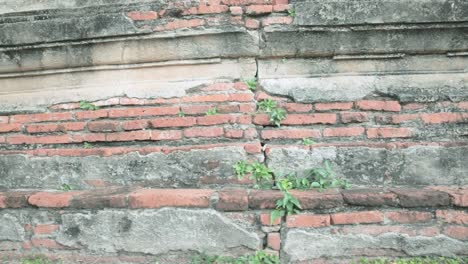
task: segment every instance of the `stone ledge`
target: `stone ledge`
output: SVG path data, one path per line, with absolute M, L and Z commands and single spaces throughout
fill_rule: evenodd
M 278 190 L 271 190 L 224 189 L 220 190 L 208 189 L 151 189 L 120 187 L 111 187 L 111 188 L 86 191 L 53 192 L 49 191 L 9 191 L 0 193 L 0 208 L 24 208 L 29 207 L 50 208 L 89 209 L 116 208 L 128 208 L 132 209 L 173 207 L 192 208 L 213 208 L 220 211 L 245 211 L 249 209 L 274 209 L 276 200 L 280 199 L 282 195 Z M 468 187 L 459 188 L 451 187 L 428 187 L 423 189 L 393 188 L 388 190 L 380 189 L 374 189 L 328 190 L 324 192 L 319 192 L 315 190 L 303 191 L 291 191 L 300 201 L 304 210 L 337 208 L 344 209 L 355 206 L 372 207 L 401 207 L 406 208 L 429 207 L 468 207 Z

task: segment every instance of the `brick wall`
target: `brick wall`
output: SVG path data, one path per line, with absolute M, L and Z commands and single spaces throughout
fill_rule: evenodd
M 256 0 L 146 1 L 103 3 L 66 1 L 67 8 L 52 1 L 33 5 L 23 0 L 20 7 L 0 6 L 0 101 L 0 258 L 13 262 L 36 253 L 66 263 L 187 263 L 196 254 L 239 256 L 262 250 L 280 257 L 282 263 L 348 263 L 361 257 L 468 256 L 468 129 L 468 98 L 466 14 L 467 6 L 464 2 L 448 0 L 435 1 L 431 15 L 418 11 L 427 8 L 423 2 L 392 1 L 378 6 L 355 0 L 349 2 Z M 274 185 L 288 173 L 303 175 L 310 169 L 323 166 L 329 160 L 337 177 L 349 181 L 351 189 L 291 191 L 303 207 L 300 213 L 269 222 L 277 200 L 284 196 Z M 275 172 L 271 190 L 254 189 L 256 182 L 248 177 L 239 180 L 233 168 L 238 161 L 259 162 Z M 272 99 L 285 114 L 278 127 L 258 104 Z M 410 18 L 401 10 L 415 11 Z

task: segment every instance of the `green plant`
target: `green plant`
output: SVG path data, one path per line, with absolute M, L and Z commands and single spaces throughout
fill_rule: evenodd
M 62 184 L 62 190 L 65 191 L 71 191 L 72 189 L 70 185 L 66 184 Z
M 287 216 L 299 213 L 302 208 L 297 198 L 292 195 L 289 191 L 293 188 L 293 183 L 289 179 L 285 178 L 280 180 L 277 184 L 280 190 L 283 194 L 283 198 L 276 201 L 276 208 L 270 215 L 270 220 L 272 224 L 276 219 L 280 217 Z
M 246 174 L 251 174 L 250 179 L 257 181 L 253 188 L 266 188 L 270 187 L 273 179 L 273 172 L 262 163 L 258 162 L 250 163 L 250 164 L 244 161 L 238 161 L 233 167 L 234 170 L 239 179 L 243 179 Z
M 279 264 L 280 262 L 278 256 L 268 254 L 263 251 L 257 251 L 255 255 L 250 255 L 238 257 L 220 256 L 212 256 L 203 254 L 193 257 L 191 263 L 194 264 Z
M 331 167 L 331 163 L 327 160 L 325 160 L 323 168 L 313 168 L 309 170 L 309 175 L 311 178 L 311 187 L 320 189 L 318 190 L 323 190 L 331 188 L 335 188 L 338 187 L 346 189 L 350 187 L 350 184 L 346 180 L 340 179 L 335 178 L 335 174 Z
M 277 107 L 277 102 L 271 99 L 265 99 L 258 103 L 258 108 L 259 110 L 268 114 L 270 123 L 275 125 L 279 127 L 280 126 L 280 122 L 286 118 L 286 112 L 284 109 Z
M 303 144 L 307 146 L 307 145 L 311 145 L 317 143 L 312 140 L 308 138 L 303 138 Z
M 289 16 L 294 17 L 296 16 L 296 13 L 295 9 L 292 8 L 287 10 Z
M 93 148 L 92 144 L 88 143 L 89 142 L 84 142 L 83 144 L 83 148 L 88 149 L 89 149 Z
M 248 87 L 251 91 L 255 91 L 257 86 L 257 80 L 256 78 L 252 78 L 254 79 L 246 80 L 245 82 Z
M 19 261 L 21 261 L 21 264 L 49 264 L 58 263 L 57 261 L 53 262 L 49 260 L 44 256 L 34 256 L 30 257 L 23 258 Z
M 179 111 L 178 114 L 179 117 L 185 117 L 185 113 L 183 111 Z
M 206 115 L 208 116 L 212 115 L 216 115 L 218 112 L 217 113 L 217 108 L 215 107 L 213 108 L 211 108 L 207 110 Z
M 99 108 L 99 107 L 86 101 L 80 101 L 80 109 L 87 110 L 98 110 Z

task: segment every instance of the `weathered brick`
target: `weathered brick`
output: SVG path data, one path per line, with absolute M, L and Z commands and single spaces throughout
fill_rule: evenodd
M 399 124 L 410 121 L 415 121 L 419 119 L 419 114 L 402 114 L 398 115 L 392 115 L 391 118 L 391 122 L 394 124 Z
M 134 192 L 129 195 L 129 204 L 130 208 L 151 208 L 174 207 L 209 207 L 210 203 L 210 197 L 214 191 L 210 190 L 188 189 L 146 189 L 140 190 Z
M 385 212 L 385 214 L 384 214 L 386 218 L 393 222 L 402 223 L 412 223 L 423 222 L 427 222 L 431 221 L 433 216 L 432 213 L 428 212 L 410 211 L 393 211 L 391 212 Z
M 132 132 L 128 132 L 112 133 L 106 134 L 106 141 L 110 142 L 115 141 L 135 141 L 150 140 L 151 138 L 151 131 L 130 131 Z
M 358 123 L 367 122 L 368 120 L 368 118 L 367 113 L 361 112 L 342 112 L 344 113 L 340 113 L 340 118 L 342 123 Z
M 176 20 L 169 22 L 163 26 L 158 26 L 153 30 L 157 31 L 168 30 L 173 30 L 181 28 L 193 28 L 205 25 L 205 20 L 201 19 L 190 19 L 188 20 Z
M 36 124 L 26 125 L 26 131 L 31 134 L 38 133 L 62 132 L 73 131 L 80 131 L 85 129 L 86 123 L 82 122 L 70 122 L 68 123 L 46 124 Z
M 260 26 L 260 21 L 256 20 L 257 19 L 252 19 L 248 18 L 247 20 L 246 18 L 245 24 L 246 28 L 251 29 L 258 29 Z
M 260 214 L 260 223 L 264 226 L 276 226 L 281 224 L 282 220 L 283 219 L 279 217 L 277 218 L 272 222 L 271 221 L 271 217 L 270 213 L 264 213 Z
M 0 124 L 0 133 L 15 132 L 21 131 L 22 124 Z
M 73 208 L 86 209 L 94 209 L 117 208 L 124 208 L 128 206 L 127 199 L 126 188 L 105 188 L 107 189 L 102 189 L 84 192 L 74 196 L 70 202 L 69 207 Z
M 349 110 L 353 107 L 353 103 L 351 102 L 344 102 L 340 103 L 319 103 L 315 104 L 315 109 L 318 111 L 338 110 Z
M 135 21 L 150 20 L 154 20 L 158 18 L 158 16 L 157 12 L 153 11 L 132 11 L 127 13 L 127 17 Z
M 228 6 L 224 5 L 200 5 L 197 7 L 193 7 L 189 9 L 182 14 L 186 15 L 190 15 L 207 14 L 215 14 L 228 12 L 229 8 Z
M 59 225 L 55 224 L 39 224 L 35 226 L 33 230 L 34 234 L 50 234 L 54 232 L 59 229 Z
M 368 128 L 367 131 L 367 137 L 370 138 L 405 138 L 412 137 L 413 133 L 411 129 L 409 128 L 398 128 L 388 127 L 385 127 L 381 128 Z
M 455 224 L 468 225 L 468 212 L 455 210 L 437 210 L 436 213 L 436 218 L 446 223 Z
M 280 233 L 276 233 L 277 232 L 273 233 L 268 233 L 267 238 L 267 247 L 272 249 L 278 251 L 281 249 L 281 240 Z
M 222 102 L 229 101 L 229 95 L 227 94 L 211 94 L 209 95 L 196 95 L 188 97 L 184 97 L 182 100 L 182 102 L 190 102 L 194 103 L 207 102 Z
M 184 136 L 187 137 L 205 137 L 209 138 L 214 137 L 219 137 L 223 136 L 224 132 L 223 128 L 219 127 L 210 127 L 202 128 L 196 127 L 194 128 L 189 128 L 184 130 Z
M 39 248 L 56 249 L 60 249 L 64 248 L 63 246 L 59 244 L 54 240 L 50 239 L 46 239 L 32 238 L 31 241 L 32 246 Z
M 119 122 L 115 121 L 97 121 L 93 122 L 89 122 L 87 125 L 89 131 L 94 132 L 109 132 L 118 131 L 119 129 Z
M 378 189 L 351 189 L 349 190 L 344 190 L 341 192 L 344 200 L 347 204 L 361 206 L 381 206 L 385 205 L 390 206 L 397 206 L 397 198 L 396 194 Z
M 169 115 L 175 115 L 180 111 L 179 107 L 169 106 L 167 107 L 155 107 L 137 108 L 117 109 L 113 109 L 109 110 L 109 117 L 113 118 L 128 117 L 152 116 Z
M 272 5 L 251 5 L 246 7 L 246 14 L 253 15 L 258 15 L 270 13 L 274 10 L 273 9 Z
M 433 113 L 429 114 L 421 114 L 421 118 L 425 124 L 436 124 L 449 123 L 453 123 L 460 122 L 468 120 L 468 114 L 464 115 L 460 113 Z
M 264 139 L 292 139 L 313 138 L 318 138 L 322 135 L 320 135 L 320 131 L 316 129 L 285 129 L 281 130 L 262 130 L 261 133 L 261 137 Z
M 93 119 L 104 118 L 108 117 L 109 111 L 110 110 L 104 109 L 100 110 L 90 111 L 86 111 L 76 112 L 75 114 L 77 119 Z
M 241 15 L 243 14 L 243 10 L 242 7 L 238 6 L 234 6 L 229 8 L 232 15 Z
M 280 191 L 260 190 L 251 190 L 249 194 L 249 208 L 254 209 L 272 209 L 276 208 L 276 202 L 277 200 L 282 198 L 283 196 Z
M 0 116 L 0 124 L 7 124 L 9 121 L 9 117 L 7 116 Z
M 171 118 L 164 118 L 154 119 L 150 121 L 151 127 L 155 128 L 168 127 L 187 127 L 192 126 L 196 124 L 196 118 L 192 117 L 175 117 Z
M 244 132 L 243 130 L 239 129 L 226 129 L 225 132 L 225 137 L 230 138 L 243 138 Z
M 206 113 L 209 109 L 213 108 L 213 106 L 209 105 L 192 105 L 188 106 L 181 106 L 181 111 L 186 114 L 202 114 Z
M 287 111 L 288 112 L 308 112 L 312 110 L 312 105 L 310 104 L 291 103 L 281 103 L 280 106 L 285 108 Z
M 383 213 L 378 211 L 362 211 L 364 212 L 359 212 L 339 213 L 331 214 L 331 223 L 335 225 L 342 224 L 353 224 L 376 223 L 380 223 L 384 221 Z
M 343 203 L 343 199 L 341 194 L 336 190 L 332 189 L 325 192 L 321 192 L 314 190 L 304 191 L 294 190 L 290 192 L 299 200 L 301 205 L 304 210 L 313 209 L 322 209 L 342 207 Z
M 338 128 L 325 128 L 323 132 L 323 136 L 326 137 L 350 137 L 363 135 L 365 130 L 363 127 L 340 127 Z
M 26 207 L 28 204 L 28 200 L 29 196 L 33 193 L 27 192 L 23 192 L 14 191 L 10 192 L 0 193 L 0 208 L 19 208 Z
M 121 126 L 123 130 L 142 130 L 147 128 L 149 123 L 149 121 L 147 120 L 130 120 L 132 121 L 127 121 L 121 122 Z
M 31 136 L 16 135 L 12 136 L 8 136 L 7 139 L 7 143 L 12 145 L 25 144 L 63 144 L 72 143 L 72 140 L 69 135 L 46 136 Z
M 464 226 L 447 226 L 443 231 L 444 234 L 453 238 L 461 240 L 468 240 L 468 227 Z
M 302 214 L 300 215 L 294 215 L 288 216 L 286 221 L 287 227 L 294 228 L 320 227 L 330 226 L 330 215 L 326 214 L 321 215 L 307 214 Z
M 412 189 L 405 189 L 402 188 L 398 189 L 391 189 L 391 191 L 398 195 L 399 203 L 402 207 L 429 207 L 446 206 L 450 204 L 450 196 L 446 193 L 434 190 Z
M 229 94 L 229 101 L 236 102 L 249 102 L 254 100 L 254 95 L 251 93 L 236 93 L 232 94 Z
M 394 111 L 396 112 L 401 111 L 401 106 L 398 101 L 388 101 L 368 100 L 364 100 L 356 102 L 356 106 L 360 109 L 364 110 L 379 111 Z
M 62 121 L 69 120 L 73 119 L 73 114 L 68 112 L 64 112 L 66 113 L 50 113 L 32 114 L 28 114 L 16 115 L 10 116 L 10 123 L 29 123 L 35 122 L 56 121 Z
M 223 211 L 243 211 L 248 210 L 248 195 L 246 189 L 226 189 L 218 192 L 219 199 L 216 205 L 216 209 Z
M 68 207 L 73 196 L 74 195 L 76 195 L 80 192 L 63 192 L 59 193 L 45 192 L 39 192 L 31 195 L 28 199 L 29 204 L 39 207 L 57 208 Z
M 234 123 L 236 119 L 236 116 L 225 114 L 217 114 L 215 115 L 211 115 L 207 116 L 199 117 L 196 118 L 197 125 L 202 125 L 204 126 L 221 124 Z
M 262 24 L 263 26 L 267 26 L 277 24 L 290 24 L 293 22 L 293 18 L 289 16 L 278 16 L 276 17 L 269 17 L 262 19 Z

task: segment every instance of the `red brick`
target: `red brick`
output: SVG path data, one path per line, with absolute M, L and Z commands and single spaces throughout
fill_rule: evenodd
M 273 12 L 284 12 L 290 9 L 291 7 L 290 5 L 286 4 L 277 4 L 273 5 Z
M 468 227 L 464 226 L 449 226 L 444 229 L 443 233 L 453 238 L 461 240 L 468 240 Z
M 197 7 L 193 7 L 189 9 L 182 14 L 186 15 L 190 15 L 207 14 L 215 14 L 228 12 L 229 8 L 228 6 L 224 5 L 209 5 L 211 6 L 205 5 L 201 5 Z
M 373 223 L 379 223 L 383 222 L 384 218 L 382 213 L 378 211 L 365 211 L 363 212 L 340 213 L 331 214 L 331 223 L 335 225 L 340 224 L 352 224 Z
M 217 193 L 219 198 L 216 207 L 217 210 L 226 211 L 243 211 L 248 210 L 248 195 L 246 189 L 225 189 L 227 190 L 222 190 Z
M 209 95 L 197 95 L 189 97 L 186 97 L 182 99 L 182 102 L 193 102 L 197 103 L 202 102 L 224 102 L 229 100 L 229 95 L 227 94 L 211 94 Z
M 258 141 L 257 143 L 253 143 L 247 144 L 244 145 L 244 149 L 246 152 L 250 154 L 254 154 L 261 153 L 262 149 L 262 147 L 260 143 Z
M 465 102 L 461 102 L 457 104 L 457 107 L 461 109 L 468 110 L 468 101 L 463 101 Z
M 34 227 L 34 234 L 50 234 L 54 232 L 59 229 L 59 225 L 53 224 L 39 224 Z
M 367 100 L 362 100 L 364 101 L 360 101 L 356 102 L 357 107 L 360 109 L 364 110 L 383 111 L 397 111 L 395 112 L 401 111 L 401 106 L 398 101 L 387 101 Z
M 17 132 L 21 131 L 21 129 L 22 125 L 18 123 L 19 124 L 0 124 L 0 133 L 13 132 Z
M 392 212 L 385 212 L 385 214 L 384 214 L 386 218 L 393 222 L 402 223 L 412 223 L 423 222 L 427 222 L 431 221 L 432 217 L 432 213 L 428 212 L 408 211 L 394 211 Z
M 187 20 L 177 20 L 169 22 L 165 25 L 161 27 L 159 26 L 155 28 L 156 31 L 167 30 L 173 30 L 181 28 L 192 28 L 204 25 L 205 23 L 206 22 L 202 19 L 191 19 Z
M 192 117 L 175 117 L 171 118 L 166 118 L 154 119 L 150 121 L 151 127 L 155 128 L 168 127 L 187 127 L 192 126 L 196 124 L 196 118 Z
M 381 206 L 385 205 L 390 206 L 398 206 L 397 199 L 397 195 L 391 192 L 380 190 L 382 189 L 351 189 L 349 190 L 345 190 L 341 191 L 344 200 L 347 204 L 361 206 Z
M 106 141 L 106 134 L 102 133 L 93 133 L 89 134 L 84 134 L 72 135 L 72 141 L 73 143 L 92 142 L 101 142 Z
M 218 113 L 234 113 L 239 112 L 239 105 L 221 105 L 217 107 Z
M 437 209 L 436 214 L 437 219 L 441 220 L 446 223 L 468 225 L 468 212 L 463 211 L 451 210 L 438 210 Z
M 244 131 L 241 129 L 226 129 L 225 133 L 225 137 L 230 138 L 243 138 Z
M 361 112 L 342 112 L 344 113 L 340 113 L 340 118 L 342 123 L 356 123 L 367 122 L 368 120 L 368 118 L 367 113 Z
M 151 140 L 157 141 L 160 140 L 178 140 L 182 138 L 182 132 L 178 130 L 165 130 L 163 131 L 151 131 Z
M 246 14 L 253 15 L 258 15 L 270 13 L 274 10 L 273 9 L 272 5 L 251 5 L 246 7 Z
M 62 132 L 73 131 L 79 131 L 84 130 L 86 123 L 82 122 L 72 122 L 68 123 L 48 124 L 35 124 L 27 125 L 26 127 L 26 131 L 31 134 L 38 133 Z
M 0 124 L 5 124 L 9 122 L 9 117 L 7 116 L 0 116 Z
M 35 122 L 56 121 L 61 121 L 74 119 L 72 113 L 66 113 L 50 113 L 32 114 L 16 115 L 10 116 L 10 123 L 27 123 Z
M 392 128 L 386 127 L 388 128 L 368 128 L 367 131 L 367 137 L 370 138 L 403 138 L 412 137 L 413 134 L 411 129 L 409 128 Z
M 195 105 L 191 106 L 181 106 L 181 111 L 186 114 L 202 114 L 206 113 L 209 109 L 213 108 L 213 106 L 209 105 Z
M 273 0 L 273 4 L 275 5 L 284 4 L 288 4 L 289 2 L 289 0 Z
M 249 194 L 249 208 L 254 209 L 275 209 L 276 207 L 276 201 L 283 198 L 283 196 L 280 191 L 266 190 L 251 190 Z
M 336 122 L 336 114 L 308 114 L 310 115 L 304 114 L 289 114 L 281 123 L 281 124 L 288 125 L 297 125 L 318 124 L 335 124 Z
M 210 198 L 214 190 L 186 189 L 145 189 L 134 192 L 129 195 L 129 204 L 130 208 L 150 208 L 173 207 L 198 207 L 205 208 L 210 206 Z
M 430 114 L 421 114 L 422 121 L 426 124 L 435 124 L 448 123 L 452 123 L 461 122 L 465 120 L 468 120 L 468 115 L 464 117 L 462 114 L 458 113 L 434 113 Z
M 118 131 L 119 129 L 119 122 L 115 121 L 98 121 L 94 122 L 91 122 L 87 124 L 88 130 L 92 132 L 107 132 Z
M 104 118 L 108 117 L 108 110 L 106 109 L 102 109 L 104 110 L 88 111 L 76 112 L 76 114 L 75 114 L 77 119 L 93 119 Z
M 236 93 L 232 94 L 229 94 L 229 101 L 236 102 L 249 102 L 254 100 L 254 95 L 251 93 Z
M 239 124 L 252 124 L 252 117 L 248 115 L 240 115 L 242 116 L 238 116 L 236 122 Z
M 406 104 L 402 106 L 402 109 L 405 110 L 416 110 L 425 108 L 425 105 L 424 104 L 416 103 L 408 103 L 410 104 Z
M 280 217 L 275 219 L 275 220 L 272 224 L 271 221 L 271 217 L 270 213 L 263 213 L 261 214 L 260 215 L 260 223 L 265 226 L 271 226 L 280 225 L 282 221 L 282 219 Z
M 231 123 L 235 122 L 236 118 L 235 116 L 224 114 L 216 114 L 218 115 L 214 115 L 199 117 L 196 118 L 197 122 L 197 125 L 211 125 L 224 124 Z
M 175 115 L 180 111 L 179 107 L 174 107 L 171 106 L 167 107 L 156 107 L 138 108 L 116 109 L 109 110 L 109 117 L 113 118 L 128 117 L 152 116 L 167 115 Z
M 44 239 L 33 238 L 31 241 L 32 246 L 40 248 L 57 249 L 59 249 L 64 248 L 54 240 L 50 239 Z
M 272 249 L 278 251 L 281 249 L 281 240 L 280 233 L 268 233 L 267 238 L 267 246 Z
M 451 201 L 449 196 L 447 193 L 435 190 L 429 190 L 413 188 L 397 188 L 389 190 L 398 195 L 397 196 L 401 207 L 433 207 L 446 206 L 450 205 Z
M 16 145 L 21 144 L 63 144 L 72 143 L 72 140 L 69 135 L 47 136 L 41 136 L 43 137 L 35 136 L 28 136 L 18 135 L 16 136 L 8 136 L 7 139 L 8 144 Z
M 0 193 L 0 208 L 19 208 L 26 207 L 28 204 L 27 199 L 28 201 L 29 195 L 32 193 L 28 192 L 24 192 L 12 191 L 13 192 Z
M 243 10 L 242 7 L 238 6 L 234 6 L 229 8 L 232 15 L 241 15 L 243 14 Z
M 106 135 L 106 141 L 110 142 L 115 141 L 122 141 L 149 140 L 151 139 L 151 131 L 134 131 L 130 132 L 110 133 Z
M 74 195 L 78 194 L 78 192 L 64 192 L 60 193 L 44 192 L 40 192 L 34 194 L 29 197 L 28 201 L 31 205 L 39 207 L 56 208 L 68 207 L 73 196 Z
M 288 103 L 283 103 L 279 106 L 286 108 L 287 112 L 308 112 L 312 110 L 312 105 L 310 104 L 289 103 Z
M 97 189 L 83 192 L 83 193 L 74 196 L 69 206 L 70 208 L 89 209 L 117 208 L 123 208 L 128 207 L 127 198 L 127 188 L 111 187 L 107 187 L 109 188 Z
M 264 139 L 294 139 L 311 138 L 309 137 L 315 138 L 319 138 L 320 136 L 320 131 L 316 129 L 288 129 L 286 130 L 262 130 L 261 133 L 261 137 Z
M 253 139 L 257 137 L 258 136 L 257 131 L 255 128 L 249 128 L 244 131 L 244 138 L 249 139 Z
M 158 18 L 158 16 L 157 12 L 151 11 L 133 11 L 127 13 L 127 17 L 135 21 L 148 20 L 153 20 Z
M 0 144 L 6 143 L 6 137 L 2 136 L 0 136 Z
M 208 137 L 206 138 L 215 137 L 219 137 L 223 136 L 224 132 L 223 128 L 219 127 L 209 127 L 207 128 L 189 128 L 184 130 L 184 136 L 189 137 Z
M 121 125 L 122 129 L 127 130 L 142 130 L 147 128 L 148 126 L 149 121 L 147 120 L 130 120 L 132 121 L 127 121 L 121 122 Z
M 293 18 L 289 16 L 284 16 L 280 17 L 276 16 L 278 17 L 269 17 L 265 18 L 262 20 L 262 24 L 263 26 L 267 26 L 277 24 L 290 24 L 293 22 Z
M 341 127 L 337 128 L 325 128 L 323 132 L 323 136 L 326 137 L 348 137 L 359 136 L 364 134 L 365 129 L 361 127 Z
M 254 19 L 246 19 L 245 24 L 246 28 L 251 29 L 258 29 L 260 26 L 260 22 L 258 20 Z
M 326 214 L 327 215 L 320 215 L 304 214 L 302 215 L 294 215 L 288 216 L 286 221 L 287 225 L 287 227 L 294 228 L 319 227 L 323 227 L 331 225 L 330 224 L 330 215 Z
M 340 103 L 319 103 L 315 104 L 315 109 L 318 111 L 338 110 L 349 110 L 353 107 L 353 103 L 351 102 L 344 102 Z
M 291 192 L 299 201 L 301 205 L 304 210 L 318 209 L 337 208 L 343 206 L 343 198 L 337 189 L 332 189 L 322 192 L 315 190 L 309 190 L 305 191 L 299 190 L 292 190 Z
M 447 192 L 450 196 L 453 204 L 456 206 L 461 207 L 468 207 L 468 190 L 451 190 Z
M 419 114 L 402 114 L 398 115 L 392 115 L 391 118 L 391 122 L 394 124 L 398 124 L 410 121 L 414 121 L 419 119 Z

